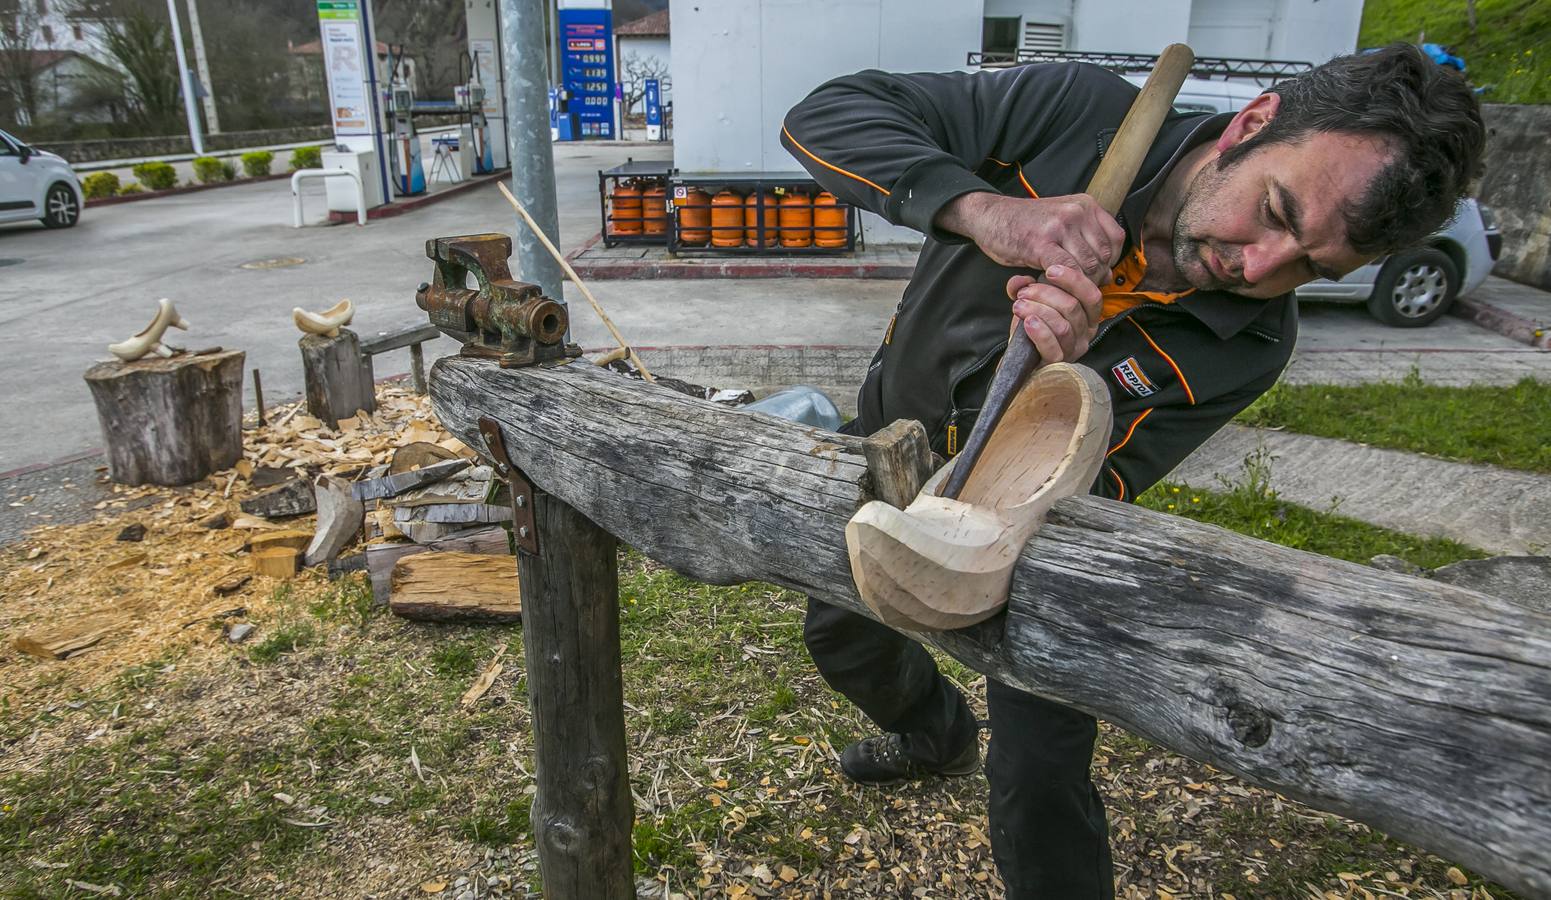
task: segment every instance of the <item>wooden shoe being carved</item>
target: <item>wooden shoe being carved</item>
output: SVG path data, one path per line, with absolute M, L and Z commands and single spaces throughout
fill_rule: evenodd
M 867 503 L 849 522 L 846 533 L 852 573 L 863 601 L 884 623 L 919 631 L 949 630 L 984 620 L 1005 606 L 1015 561 L 1053 504 L 1063 497 L 1088 491 L 1102 466 L 1112 420 L 1108 390 L 1096 372 L 1083 366 L 1052 364 L 1037 371 L 1014 399 L 957 501 L 936 495 L 955 463 L 951 462 L 932 476 L 909 506 L 902 510 L 879 501 Z

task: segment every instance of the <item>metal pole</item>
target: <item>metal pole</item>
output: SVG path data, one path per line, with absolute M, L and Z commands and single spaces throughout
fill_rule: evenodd
M 206 94 L 202 99 L 205 113 L 205 119 L 210 135 L 221 133 L 215 100 L 213 94 L 213 82 L 210 75 L 198 13 L 196 0 L 186 0 L 190 22 L 191 36 L 197 72 Z
M 554 243 L 559 244 L 557 201 L 548 109 L 545 20 L 546 0 L 499 0 L 504 67 L 508 143 L 512 191 Z M 538 285 L 546 295 L 564 304 L 562 269 L 531 230 L 520 222 L 516 223 L 518 278 Z
M 203 144 L 193 90 L 181 33 L 181 25 L 176 9 L 175 0 L 167 0 L 174 42 L 191 142 L 196 156 L 204 156 L 205 152 Z

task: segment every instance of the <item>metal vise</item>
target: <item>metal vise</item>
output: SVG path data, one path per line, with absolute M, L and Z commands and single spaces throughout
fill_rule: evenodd
M 425 254 L 436 263 L 433 282 L 421 284 L 416 293 L 416 304 L 428 313 L 430 322 L 441 331 L 463 342 L 462 355 L 497 358 L 503 368 L 562 363 L 581 354 L 579 346 L 563 342 L 568 328 L 568 312 L 562 304 L 543 296 L 537 285 L 513 280 L 507 263 L 513 249 L 511 238 L 498 232 L 428 239 Z M 468 289 L 467 275 L 473 274 L 479 289 Z

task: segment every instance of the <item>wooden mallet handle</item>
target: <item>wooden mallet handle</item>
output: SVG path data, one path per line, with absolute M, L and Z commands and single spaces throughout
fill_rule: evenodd
M 1161 125 L 1171 109 L 1173 100 L 1194 62 L 1193 52 L 1184 43 L 1168 45 L 1123 121 L 1086 190 L 1112 216 L 1119 210 Z M 957 500 L 965 486 L 988 439 L 1031 372 L 1039 365 L 1041 357 L 1023 328 L 1016 327 L 987 394 L 982 411 L 940 495 Z

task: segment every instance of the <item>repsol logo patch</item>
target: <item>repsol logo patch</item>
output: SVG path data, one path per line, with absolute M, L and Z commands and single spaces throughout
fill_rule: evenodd
M 1149 396 L 1157 392 L 1158 388 L 1141 368 L 1135 357 L 1129 357 L 1112 367 L 1111 371 L 1121 387 L 1132 395 L 1139 398 Z

